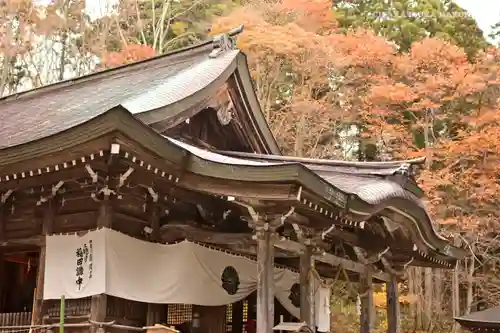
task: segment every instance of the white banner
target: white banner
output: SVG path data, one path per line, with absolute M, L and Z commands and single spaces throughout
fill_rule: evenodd
M 254 260 L 203 246 L 187 241 L 169 245 L 158 244 L 139 240 L 110 229 L 101 229 L 82 235 L 53 235 L 47 237 L 46 267 L 45 272 L 44 299 L 58 299 L 63 295 L 68 299 L 82 298 L 99 294 L 106 294 L 130 300 L 150 303 L 177 304 L 192 304 L 206 306 L 216 306 L 230 304 L 243 299 L 256 290 L 257 276 L 257 265 Z M 286 269 L 274 268 L 275 296 L 292 315 L 298 316 L 299 310 L 289 299 L 291 287 L 299 281 L 299 274 Z M 320 296 L 317 292 L 316 300 Z
M 81 298 L 102 293 L 106 293 L 106 232 L 102 230 L 98 231 L 89 232 L 82 236 L 74 234 L 70 235 L 60 235 L 48 236 L 46 240 L 46 256 L 44 286 L 44 299 L 59 299 L 63 295 L 67 298 Z

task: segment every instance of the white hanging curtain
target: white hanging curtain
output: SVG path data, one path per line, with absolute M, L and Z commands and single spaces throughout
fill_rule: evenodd
M 130 300 L 149 303 L 178 304 L 192 304 L 206 306 L 218 306 L 233 303 L 243 299 L 256 290 L 257 278 L 257 265 L 255 261 L 245 257 L 210 248 L 188 241 L 167 245 L 142 241 L 113 230 L 105 228 L 89 232 L 83 236 L 74 235 L 52 235 L 47 237 L 47 243 L 44 294 L 44 299 L 58 299 L 63 295 L 68 299 L 82 298 L 99 294 L 105 294 Z M 298 273 L 282 268 L 274 268 L 275 296 L 291 315 L 298 317 L 300 310 L 289 301 L 290 287 L 300 279 Z M 322 302 L 316 301 L 318 306 Z M 318 292 L 316 298 L 320 297 Z

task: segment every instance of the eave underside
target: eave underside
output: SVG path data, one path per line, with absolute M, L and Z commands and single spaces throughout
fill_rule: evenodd
M 475 333 L 489 332 L 491 333 L 500 332 L 500 322 L 481 322 L 462 320 L 458 320 L 457 318 L 457 321 L 462 327 L 463 328 L 472 332 Z
M 335 225 L 361 237 L 379 237 L 383 248 L 391 244 L 398 250 L 398 254 L 409 253 L 404 261 L 415 260 L 427 265 L 448 267 L 453 264 L 455 258 L 432 249 L 418 225 L 406 224 L 412 239 L 400 239 L 380 229 L 383 224 L 375 223 L 377 217 L 392 205 L 408 211 L 422 208 L 407 206 L 410 201 L 399 198 L 389 198 L 385 204 L 372 205 L 362 200 L 355 194 L 342 191 L 301 164 L 291 163 L 272 163 L 262 164 L 204 151 L 163 137 L 135 119 L 124 108 L 117 108 L 84 124 L 50 137 L 13 148 L 0 150 L 0 188 L 3 193 L 15 184 L 37 184 L 46 177 L 46 169 L 49 173 L 60 170 L 71 173 L 71 169 L 63 166 L 72 164 L 75 156 L 89 156 L 91 146 L 94 154 L 109 151 L 111 144 L 120 144 L 120 157 L 136 170 L 135 174 L 153 174 L 152 187 L 164 180 L 163 172 L 171 175 L 176 187 L 203 194 L 207 197 L 235 197 L 237 203 L 250 204 L 258 211 L 283 213 L 294 207 L 308 219 L 308 227 L 318 232 L 323 231 Z M 413 241 L 419 247 L 415 252 Z M 367 213 L 357 214 L 358 209 Z M 43 178 L 33 176 L 44 174 Z M 56 171 L 54 165 L 60 165 Z M 359 240 L 360 245 L 366 242 Z

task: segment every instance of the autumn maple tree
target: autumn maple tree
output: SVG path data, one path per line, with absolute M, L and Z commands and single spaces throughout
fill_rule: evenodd
M 122 46 L 121 51 L 104 52 L 101 62 L 102 67 L 107 68 L 112 68 L 120 66 L 150 58 L 155 56 L 155 50 L 151 47 L 147 45 L 133 44 L 129 44 Z
M 472 251 L 480 253 L 485 263 L 490 258 L 491 232 L 498 229 L 500 209 L 499 173 L 500 139 L 499 107 L 500 93 L 498 82 L 499 58 L 497 49 L 477 50 L 475 58 L 448 39 L 424 38 L 409 45 L 407 53 L 395 44 L 367 30 L 343 30 L 337 24 L 327 1 L 285 0 L 281 1 L 251 2 L 214 23 L 213 32 L 218 34 L 242 23 L 246 29 L 238 39 L 238 47 L 247 54 L 258 97 L 273 131 L 285 153 L 302 156 L 364 160 L 384 160 L 426 156 L 426 164 L 419 176 L 419 182 L 428 194 L 427 204 L 436 225 L 444 235 L 461 237 Z M 423 285 L 422 280 L 415 280 L 414 285 Z M 487 290 L 495 290 L 495 286 L 489 283 Z M 486 283 L 478 278 L 475 283 Z

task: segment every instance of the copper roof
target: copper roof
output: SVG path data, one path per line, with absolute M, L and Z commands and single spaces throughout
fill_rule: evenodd
M 206 57 L 206 53 L 201 52 L 190 58 L 184 57 L 180 58 L 170 57 L 159 59 L 117 69 L 104 71 L 91 75 L 19 94 L 6 97 L 0 100 L 0 110 L 2 114 L 0 121 L 0 148 L 12 147 L 56 134 L 85 122 L 99 115 L 120 104 L 137 97 L 143 92 L 156 88 L 168 78 L 186 69 L 200 61 L 202 57 Z
M 455 318 L 459 323 L 469 327 L 479 323 L 488 324 L 494 324 L 500 327 L 500 307 L 495 307 L 485 310 L 471 313 L 462 317 Z
M 190 107 L 204 102 L 206 95 L 211 95 L 236 72 L 243 77 L 241 90 L 249 102 L 247 109 L 249 120 L 244 120 L 257 126 L 257 133 L 264 138 L 267 149 L 279 153 L 279 149 L 259 108 L 250 80 L 245 56 L 238 50 L 229 50 L 214 57 L 208 57 L 214 48 L 214 41 L 210 40 L 199 44 L 151 59 L 85 76 L 2 98 L 0 102 L 0 149 L 17 146 L 56 134 L 86 122 L 117 106 L 122 106 L 145 124 L 153 126 L 157 123 L 173 118 Z M 252 96 L 255 101 L 252 105 Z

